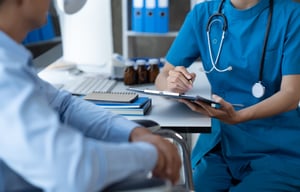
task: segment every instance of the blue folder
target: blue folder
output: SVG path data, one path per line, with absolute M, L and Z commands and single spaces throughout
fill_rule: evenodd
M 144 0 L 133 0 L 132 3 L 132 31 L 139 32 L 144 32 L 144 20 L 145 15 L 144 6 Z
M 96 104 L 105 108 L 140 108 L 151 99 L 148 97 L 138 97 L 137 99 L 132 102 L 128 103 L 120 102 L 108 102 L 94 101 L 90 101 Z
M 29 32 L 23 42 L 23 44 L 35 43 L 46 40 L 49 40 L 55 37 L 55 35 L 53 23 L 51 16 L 48 13 L 47 23 L 43 26 L 37 29 L 35 29 Z
M 44 40 L 49 40 L 54 38 L 55 37 L 55 33 L 54 30 L 53 23 L 52 19 L 50 15 L 48 15 L 47 20 L 47 24 L 45 24 L 41 29 L 40 27 L 40 31 L 41 39 Z
M 157 1 L 156 16 L 156 32 L 161 33 L 165 33 L 169 32 L 169 0 L 155 0 Z
M 40 29 L 36 29 L 32 30 L 31 32 L 29 32 L 27 36 L 23 42 L 25 44 L 39 42 L 41 40 Z
M 156 7 L 157 3 L 155 2 L 158 0 L 146 0 L 145 5 L 145 32 L 151 33 L 155 33 L 156 31 L 157 22 L 156 19 Z

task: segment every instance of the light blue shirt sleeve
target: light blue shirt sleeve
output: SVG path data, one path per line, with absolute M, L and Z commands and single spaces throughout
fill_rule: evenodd
M 64 91 L 59 91 L 50 85 L 45 82 L 42 82 L 42 85 L 47 92 L 47 96 L 49 97 L 51 107 L 60 114 L 59 119 L 65 124 L 71 125 L 74 128 L 84 133 L 85 136 L 90 137 L 104 141 L 125 142 L 129 140 L 129 136 L 133 128 L 139 125 L 133 122 L 134 121 L 129 121 L 120 115 L 114 114 L 109 111 L 102 108 L 92 103 L 84 101 L 83 99 L 75 96 L 73 96 L 69 93 Z
M 135 173 L 145 172 L 145 174 L 154 168 L 157 158 L 157 152 L 154 146 L 144 142 L 128 143 L 129 133 L 138 125 L 120 116 L 110 113 L 95 105 L 88 103 L 65 92 L 58 91 L 50 85 L 42 81 L 27 64 L 30 56 L 22 46 L 16 44 L 0 31 L 0 90 L 1 94 L 0 107 L 0 158 L 12 169 L 22 176 L 26 181 L 47 191 L 98 191 L 110 184 Z

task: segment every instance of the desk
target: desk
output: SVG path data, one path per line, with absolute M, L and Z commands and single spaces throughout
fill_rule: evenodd
M 192 111 L 184 104 L 171 99 L 168 99 L 163 97 L 151 95 L 144 95 L 152 98 L 152 107 L 145 116 L 125 116 L 129 119 L 150 119 L 155 121 L 159 123 L 162 128 L 169 128 L 181 133 L 210 133 L 211 129 L 211 121 L 209 117 L 200 114 Z M 190 93 L 196 93 L 202 96 L 209 98 L 210 96 L 210 89 L 209 84 L 204 73 L 198 73 L 193 89 Z M 119 91 L 126 90 L 127 86 L 126 86 L 121 82 L 116 85 L 113 91 Z M 191 66 L 191 70 L 199 70 L 200 66 L 199 63 L 196 63 Z M 138 88 L 148 88 L 153 89 L 155 85 L 139 85 Z M 138 93 L 142 96 L 144 94 Z
M 210 133 L 211 129 L 211 119 L 208 117 L 192 111 L 184 104 L 180 103 L 176 101 L 167 99 L 159 96 L 147 95 L 152 98 L 152 107 L 145 116 L 124 116 L 130 119 L 150 119 L 155 121 L 159 123 L 162 128 L 167 128 L 172 129 L 177 132 L 184 133 Z M 200 67 L 199 62 L 191 66 L 191 70 L 198 71 L 197 76 L 195 83 L 194 88 L 190 93 L 196 93 L 205 97 L 210 97 L 210 87 L 205 75 L 205 74 L 200 72 Z M 48 69 L 40 72 L 40 77 L 49 82 L 57 84 L 66 82 L 66 80 L 76 78 L 76 76 L 73 76 L 66 71 L 61 71 Z M 123 91 L 128 87 L 124 85 L 123 82 L 119 82 L 113 90 L 114 91 Z M 54 54 L 58 54 L 56 55 L 57 61 L 61 56 L 61 52 L 57 51 L 50 50 Z M 138 87 L 147 88 L 145 87 L 153 88 L 155 85 L 142 85 Z M 41 59 L 42 55 L 38 60 L 40 62 L 46 62 L 47 58 L 43 58 L 46 60 Z M 52 49 L 60 49 L 60 47 L 58 46 Z M 49 58 L 49 53 L 45 55 Z M 53 55 L 50 57 L 53 61 Z M 91 73 L 88 70 L 87 73 Z

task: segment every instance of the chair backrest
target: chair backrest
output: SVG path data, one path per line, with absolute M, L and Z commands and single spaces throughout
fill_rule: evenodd
M 154 132 L 154 133 L 166 138 L 172 139 L 175 143 L 182 153 L 183 170 L 184 174 L 184 179 L 183 177 L 184 182 L 184 186 L 187 192 L 188 191 L 194 191 L 194 187 L 192 175 L 192 169 L 190 157 L 190 152 L 185 140 L 184 139 L 182 136 L 174 131 L 167 129 L 160 129 Z M 179 186 L 178 186 L 176 187 L 181 187 Z
M 139 120 L 133 120 L 136 122 L 148 128 L 154 133 L 159 135 L 165 138 L 171 139 L 177 146 L 178 149 L 181 154 L 183 165 L 182 170 L 183 168 L 183 174 L 181 179 L 183 182 L 183 186 L 179 186 L 181 185 L 174 186 L 178 188 L 177 192 L 178 191 L 184 188 L 188 191 L 194 191 L 194 187 L 192 175 L 192 169 L 190 157 L 190 151 L 188 146 L 185 140 L 181 135 L 174 131 L 170 129 L 161 129 L 159 124 L 156 122 L 152 120 L 145 119 L 141 119 Z

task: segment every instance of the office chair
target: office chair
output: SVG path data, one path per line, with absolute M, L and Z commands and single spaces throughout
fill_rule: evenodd
M 194 191 L 194 188 L 192 174 L 192 168 L 190 158 L 190 152 L 188 147 L 183 137 L 179 134 L 174 131 L 167 129 L 160 129 L 156 131 L 154 131 L 154 133 L 166 138 L 168 138 L 174 141 L 178 148 L 181 153 L 182 157 L 182 163 L 184 175 L 183 174 L 183 179 L 184 183 L 182 185 L 178 185 L 174 187 L 173 186 L 173 191 L 183 191 L 184 188 L 186 192 L 187 191 Z
M 178 149 L 182 156 L 183 168 L 184 175 L 180 178 L 184 181 L 183 185 L 182 183 L 172 187 L 169 181 L 153 177 L 149 178 L 144 177 L 140 177 L 139 175 L 132 176 L 125 179 L 119 182 L 115 183 L 103 190 L 103 192 L 119 191 L 120 192 L 174 192 L 178 191 L 183 192 L 189 192 L 194 191 L 193 181 L 192 176 L 192 171 L 190 159 L 190 153 L 186 143 L 183 137 L 179 134 L 174 131 L 167 129 L 160 129 L 160 125 L 151 120 L 133 120 L 136 122 L 145 127 L 151 129 L 153 133 L 157 134 L 165 138 L 170 139 L 177 145 Z
M 182 169 L 184 174 L 182 179 L 184 183 L 176 186 L 174 187 L 180 189 L 186 188 L 186 191 L 193 191 L 194 189 L 192 174 L 192 168 L 190 158 L 190 151 L 187 145 L 187 144 L 182 136 L 174 131 L 169 129 L 160 129 L 160 125 L 156 122 L 155 121 L 142 119 L 143 120 L 132 120 L 134 121 L 145 127 L 149 129 L 154 133 L 168 139 L 172 140 L 176 145 L 182 157 L 182 162 L 183 166 Z

